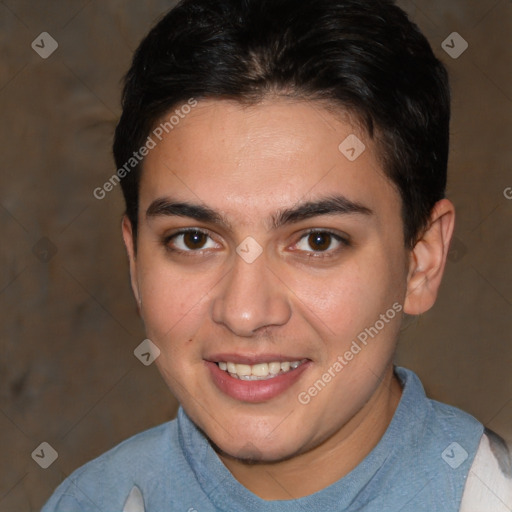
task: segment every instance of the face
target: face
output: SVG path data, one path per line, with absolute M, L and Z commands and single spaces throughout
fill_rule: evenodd
M 343 428 L 370 403 L 384 374 L 390 370 L 408 279 L 408 255 L 404 247 L 400 195 L 383 174 L 373 143 L 346 115 L 336 115 L 313 103 L 274 99 L 249 107 L 222 100 L 202 100 L 146 157 L 140 185 L 139 228 L 136 255 L 131 248 L 130 224 L 125 220 L 124 234 L 131 258 L 132 283 L 149 339 L 162 351 L 156 361 L 161 374 L 190 417 L 223 452 L 236 457 L 258 456 L 266 460 L 280 460 L 312 449 Z M 350 147 L 343 153 L 338 146 L 352 134 L 365 144 L 365 150 L 354 160 Z

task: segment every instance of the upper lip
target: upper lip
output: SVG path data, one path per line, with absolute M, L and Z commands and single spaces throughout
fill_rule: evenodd
M 227 354 L 224 353 L 220 354 L 215 354 L 206 358 L 207 361 L 214 362 L 231 362 L 237 364 L 244 364 L 251 365 L 263 363 L 280 362 L 288 362 L 301 361 L 308 358 L 306 358 L 299 356 L 293 356 L 273 354 L 263 354 L 247 355 L 231 353 Z

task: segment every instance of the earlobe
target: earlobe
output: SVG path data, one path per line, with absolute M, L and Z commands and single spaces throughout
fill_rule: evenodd
M 413 315 L 418 315 L 424 313 L 434 305 L 442 279 L 455 223 L 455 209 L 452 203 L 446 199 L 441 199 L 433 208 L 428 225 L 410 254 L 410 262 L 407 283 L 407 293 L 404 305 L 404 312 Z
M 134 295 L 140 309 L 142 303 L 138 281 L 134 240 L 132 224 L 126 215 L 124 215 L 122 221 L 122 234 L 129 261 L 131 284 Z

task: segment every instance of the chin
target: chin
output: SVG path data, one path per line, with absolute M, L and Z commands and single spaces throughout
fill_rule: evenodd
M 216 452 L 222 455 L 249 463 L 269 463 L 278 462 L 289 459 L 304 451 L 301 440 L 297 439 L 290 439 L 289 435 L 277 438 L 258 438 L 257 436 L 245 435 L 238 435 L 236 439 L 224 436 L 220 439 L 216 439 L 208 436 L 211 443 Z

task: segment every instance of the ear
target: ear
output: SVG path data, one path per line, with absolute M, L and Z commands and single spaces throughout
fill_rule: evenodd
M 140 288 L 139 290 L 137 271 L 135 248 L 132 224 L 126 215 L 124 215 L 122 221 L 122 234 L 129 260 L 130 273 L 132 290 L 136 299 L 139 311 L 140 312 L 141 301 Z
M 427 227 L 411 252 L 407 282 L 407 293 L 404 305 L 404 312 L 413 315 L 418 315 L 424 313 L 434 305 L 442 279 L 455 223 L 455 209 L 452 203 L 445 198 L 436 203 L 432 211 Z

